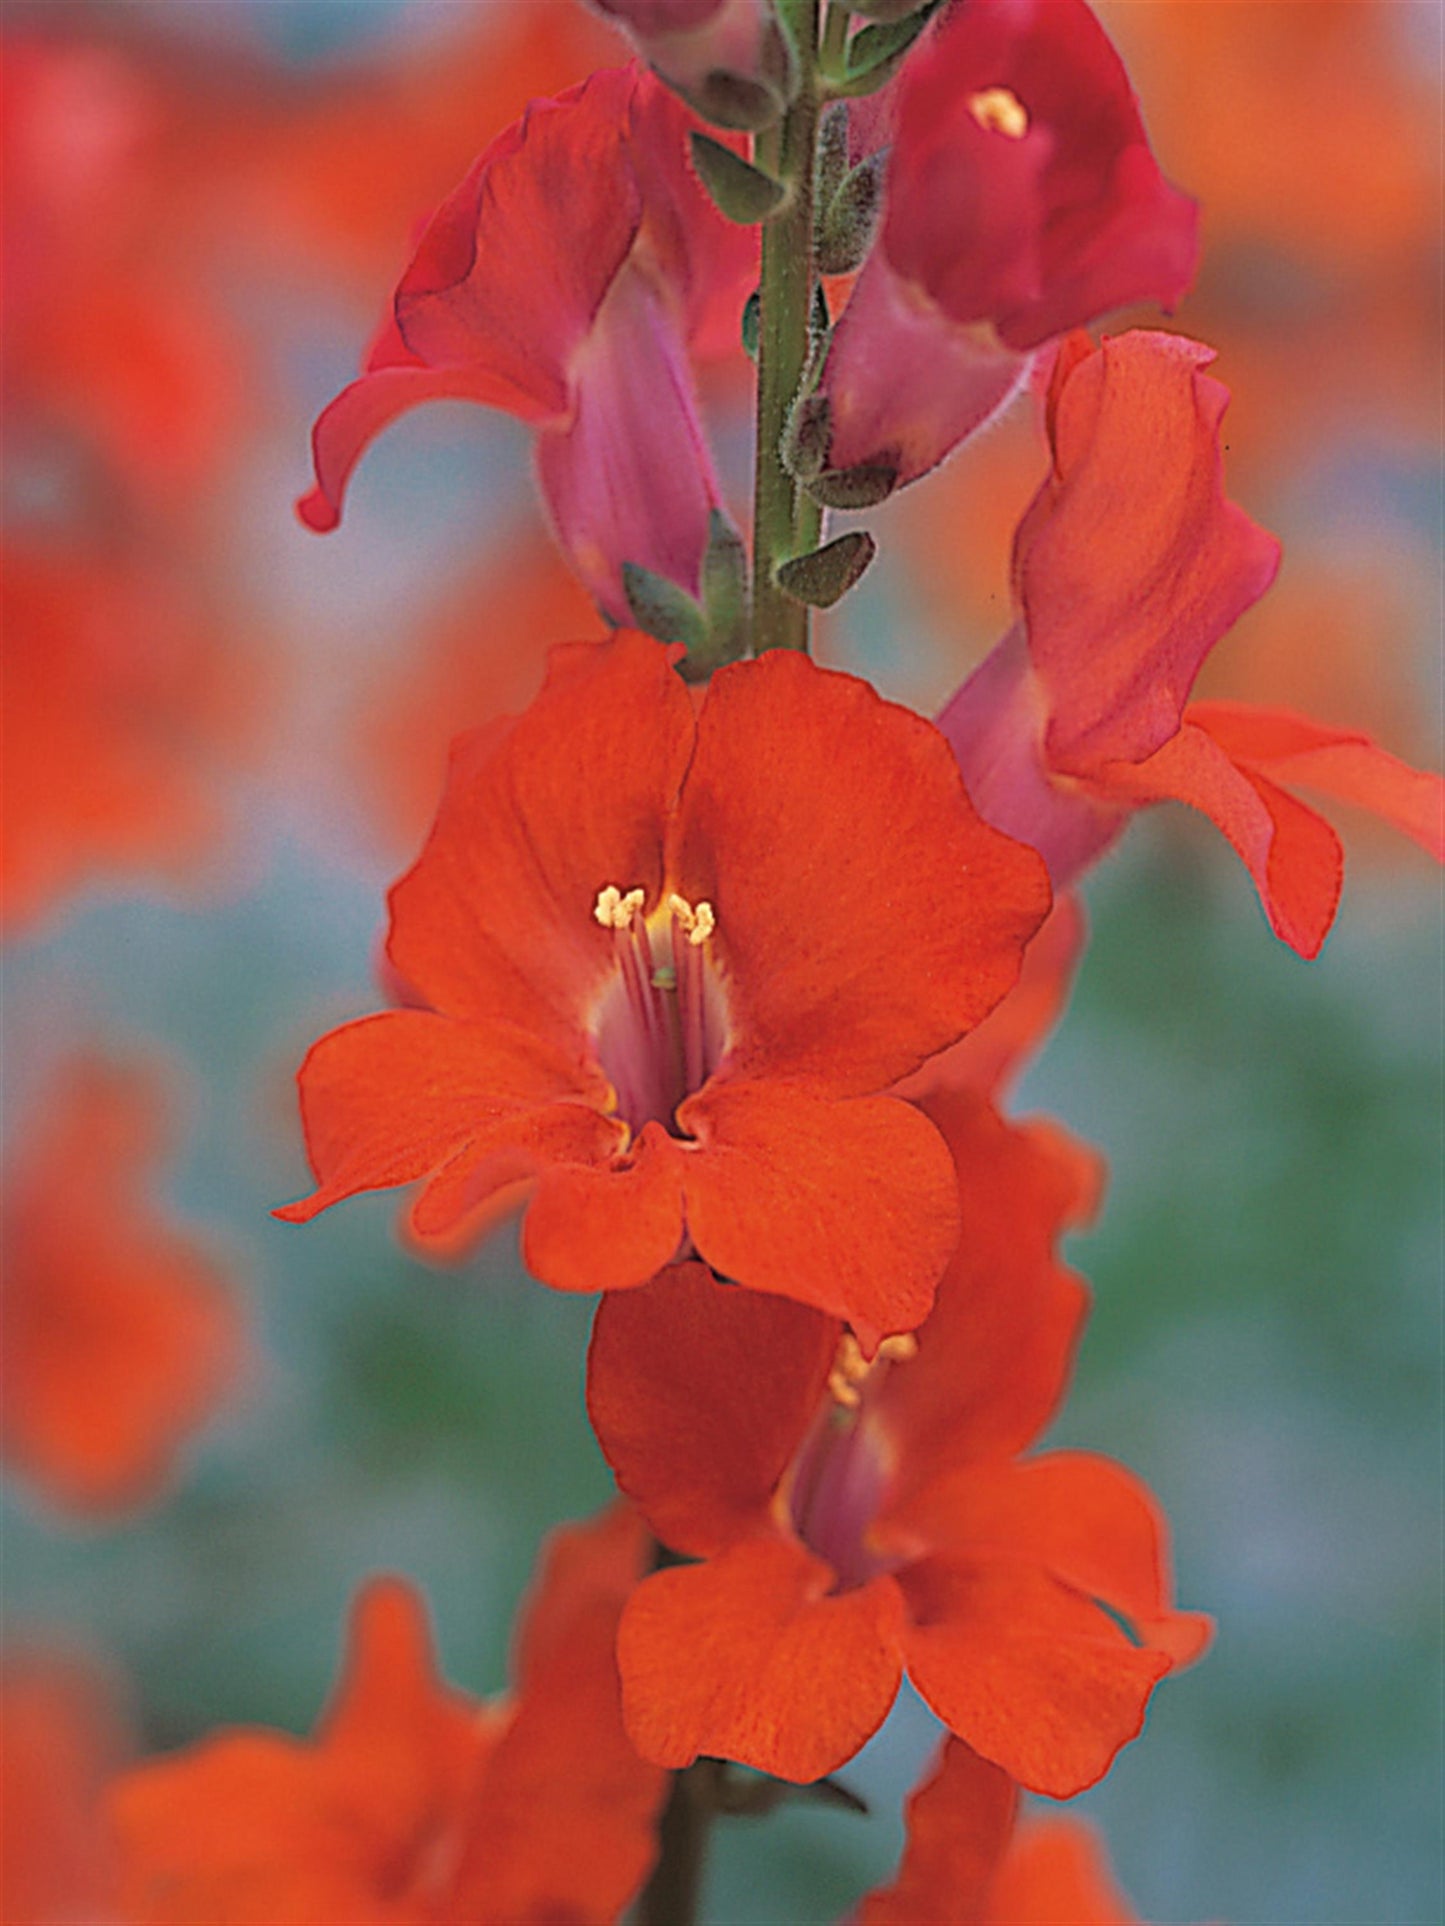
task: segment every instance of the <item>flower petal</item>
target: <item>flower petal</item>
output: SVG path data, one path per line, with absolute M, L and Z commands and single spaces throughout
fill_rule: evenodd
M 945 1741 L 935 1771 L 908 1799 L 906 1847 L 894 1884 L 867 1896 L 859 1912 L 859 1926 L 924 1926 L 944 1920 L 962 1922 L 966 1926 L 996 1926 L 996 1917 L 990 1902 L 994 1879 L 1014 1834 L 1018 1805 L 1017 1787 L 1006 1774 L 951 1737 Z
M 617 1646 L 628 1732 L 644 1757 L 677 1769 L 703 1754 L 731 1759 L 801 1784 L 825 1776 L 847 1761 L 879 1727 L 893 1702 L 901 1679 L 901 1603 L 895 1582 L 886 1576 L 855 1590 L 828 1596 L 831 1569 L 792 1541 L 770 1535 L 745 1541 L 702 1565 L 668 1568 L 644 1581 L 623 1613 Z
M 1439 860 L 1445 859 L 1445 784 L 1438 775 L 1417 770 L 1387 753 L 1362 733 L 1326 727 L 1289 712 L 1221 702 L 1191 704 L 1188 719 L 1205 730 L 1235 763 L 1266 773 L 1279 784 L 1305 786 L 1373 813 L 1414 840 Z
M 323 1037 L 309 1053 L 298 1076 L 308 1151 L 319 1185 L 314 1195 L 274 1213 L 287 1222 L 305 1222 L 335 1202 L 363 1190 L 389 1187 L 435 1173 L 443 1176 L 458 1156 L 477 1163 L 500 1151 L 518 1151 L 537 1164 L 559 1154 L 603 1160 L 617 1147 L 625 1128 L 600 1110 L 606 1087 L 595 1072 L 590 1079 L 555 1046 L 512 1026 L 461 1021 L 408 1009 L 361 1019 Z M 483 1201 L 447 1181 L 443 1188 L 459 1215 Z M 444 1213 L 422 1211 L 421 1231 L 444 1231 Z M 515 1167 L 497 1171 L 497 1184 L 515 1180 Z
M 1329 823 L 1262 774 L 1235 762 L 1206 729 L 1187 719 L 1177 735 L 1143 763 L 1105 763 L 1097 773 L 1093 786 L 1107 797 L 1144 803 L 1174 798 L 1208 815 L 1239 854 L 1255 883 L 1271 927 L 1280 938 L 1307 959 L 1317 955 L 1335 918 L 1343 882 L 1343 850 Z
M 818 669 L 803 656 L 779 650 L 718 673 L 710 686 L 669 852 L 669 874 L 688 901 L 709 900 L 717 913 L 716 946 L 729 995 L 733 1061 L 739 1074 L 806 1077 L 838 1095 L 871 1091 L 894 1081 L 978 1022 L 1014 983 L 1025 944 L 1048 911 L 1048 888 L 1039 858 L 983 825 L 967 800 L 949 748 L 933 726 L 850 676 Z
M 919 1493 L 901 1522 L 942 1556 L 968 1560 L 996 1556 L 1037 1565 L 1055 1579 L 1104 1604 L 1130 1622 L 1139 1641 L 1182 1667 L 1198 1658 L 1209 1642 L 1213 1626 L 1206 1615 L 1174 1610 L 1167 1521 L 1148 1488 L 1123 1466 L 1095 1454 L 1059 1451 L 1026 1462 L 978 1464 L 946 1475 Z
M 554 648 L 542 694 L 505 731 L 488 731 L 474 756 L 462 737 L 437 822 L 419 861 L 392 889 L 389 960 L 406 982 L 441 1011 L 512 1021 L 583 1054 L 591 1006 L 615 969 L 613 937 L 592 914 L 602 888 L 644 888 L 651 908 L 661 891 L 664 825 L 691 753 L 695 730 L 689 697 L 664 645 L 623 630 L 607 641 Z
M 1046 761 L 1054 768 L 1085 776 L 1105 761 L 1141 762 L 1174 735 L 1199 666 L 1223 634 L 1268 587 L 1278 568 L 1279 544 L 1225 497 L 1219 441 L 1229 390 L 1203 373 L 1214 351 L 1178 336 L 1140 331 L 1109 339 L 1093 354 L 1061 356 L 1050 407 L 1055 470 L 1019 525 L 1014 554 L 1015 578 L 1026 618 L 1029 654 L 1047 697 Z
M 1075 1173 L 1063 1165 L 1052 1146 L 1003 1121 L 982 1098 L 963 1091 L 934 1096 L 926 1107 L 953 1156 L 961 1221 L 958 1245 L 938 1288 L 934 1309 L 918 1333 L 918 1355 L 890 1373 L 873 1395 L 878 1418 L 897 1448 L 896 1504 L 949 1468 L 969 1464 L 982 1454 L 1010 1454 L 1028 1445 L 1049 1420 L 1062 1396 L 1088 1299 L 1082 1281 L 1058 1260 L 1054 1246 L 1064 1225 L 1073 1221 L 1078 1199 Z
M 936 1129 L 915 1108 L 888 1096 L 835 1101 L 785 1083 L 717 1081 L 679 1107 L 679 1122 L 701 1141 L 682 1161 L 688 1227 L 699 1254 L 720 1273 L 747 1287 L 796 1299 L 850 1322 L 867 1354 L 885 1334 L 912 1330 L 928 1312 L 938 1277 L 952 1251 L 959 1221 L 952 1163 Z
M 1056 1926 L 1063 1920 L 1071 1926 L 1141 1926 L 1138 1915 L 1115 1883 L 1098 1831 L 1080 1819 L 1061 1816 L 1024 1824 L 999 1872 L 990 1898 L 989 1926 Z
M 968 1562 L 932 1559 L 910 1567 L 898 1577 L 912 1622 L 904 1635 L 909 1676 L 930 1706 L 959 1737 L 1026 1787 L 1053 1797 L 1069 1797 L 1101 1778 L 1120 1748 L 1141 1731 L 1149 1693 L 1171 1664 L 1163 1653 L 1137 1649 L 1101 1607 L 1037 1569 L 1011 1561 Z
M 557 1164 L 543 1171 L 523 1222 L 522 1254 L 534 1277 L 554 1288 L 583 1292 L 623 1290 L 641 1285 L 678 1257 L 684 1226 L 682 1147 L 652 1122 L 623 1159 L 604 1168 L 577 1161 Z
M 587 1401 L 594 1430 L 621 1489 L 641 1507 L 658 1537 L 675 1551 L 702 1557 L 765 1523 L 772 1498 L 821 1401 L 838 1340 L 837 1322 L 796 1303 L 720 1283 L 699 1263 L 674 1267 L 636 1291 L 609 1294 L 598 1308 L 589 1355 Z

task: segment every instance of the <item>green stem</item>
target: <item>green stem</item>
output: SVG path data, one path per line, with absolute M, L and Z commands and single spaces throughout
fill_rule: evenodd
M 838 77 L 843 73 L 844 55 L 851 22 L 851 9 L 845 4 L 840 4 L 838 0 L 828 0 L 820 51 L 820 68 L 825 76 Z
M 693 1766 L 673 1774 L 669 1797 L 659 1824 L 659 1856 L 654 1871 L 639 1900 L 635 1917 L 638 1926 L 696 1926 L 707 1847 L 712 1822 L 717 1812 L 721 1761 L 700 1758 Z
M 783 121 L 777 144 L 777 174 L 791 189 L 782 210 L 764 225 L 762 237 L 753 575 L 754 651 L 783 647 L 807 651 L 809 610 L 780 591 L 773 578 L 777 565 L 801 552 L 798 489 L 783 463 L 781 449 L 788 413 L 800 387 L 809 349 L 809 320 L 813 289 L 813 179 L 819 107 L 817 80 L 818 0 L 779 0 L 779 11 L 793 36 L 802 74 L 799 95 Z

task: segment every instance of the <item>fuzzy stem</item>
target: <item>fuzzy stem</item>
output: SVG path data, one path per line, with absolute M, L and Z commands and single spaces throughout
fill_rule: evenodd
M 776 166 L 790 193 L 780 211 L 763 226 L 762 243 L 754 525 L 754 651 L 782 647 L 807 651 L 809 610 L 776 587 L 775 567 L 801 551 L 798 490 L 782 461 L 782 442 L 788 415 L 801 383 L 809 351 L 809 320 L 814 288 L 813 179 L 819 108 L 817 77 L 818 0 L 778 0 L 780 14 L 793 37 L 802 73 L 800 91 L 776 138 Z

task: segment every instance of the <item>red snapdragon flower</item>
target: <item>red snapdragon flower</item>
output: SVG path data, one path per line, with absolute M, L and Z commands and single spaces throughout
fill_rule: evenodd
M 164 1086 L 144 1071 L 82 1057 L 67 1067 L 6 1169 L 3 1277 L 0 1282 L 4 1345 L 0 1368 L 0 1445 L 8 1469 L 26 1478 L 51 1502 L 80 1513 L 109 1514 L 151 1499 L 169 1478 L 183 1443 L 211 1416 L 239 1369 L 244 1349 L 237 1306 L 214 1260 L 156 1210 L 144 1193 L 144 1172 L 160 1147 Z
M 977 1926 L 1138 1926 L 1138 1917 L 1115 1884 L 1097 1833 L 1086 1823 L 1071 1817 L 1019 1819 L 1017 1786 L 1007 1776 L 952 1738 L 945 1742 L 935 1769 L 907 1802 L 907 1844 L 895 1883 L 866 1897 L 856 1917 L 857 1926 L 935 1926 L 940 1920 L 965 1921 Z
M 908 61 L 898 84 L 881 232 L 834 335 L 820 384 L 831 435 L 824 460 L 831 470 L 868 469 L 901 485 L 927 471 L 1017 392 L 1034 353 L 1047 340 L 1125 304 L 1148 299 L 1172 308 L 1188 287 L 1199 258 L 1196 203 L 1166 183 L 1154 161 L 1124 66 L 1084 0 L 970 0 L 953 9 Z
M 618 1644 L 627 1728 L 644 1755 L 676 1768 L 702 1753 L 731 1758 L 792 1781 L 811 1781 L 841 1766 L 884 1721 L 904 1670 L 949 1729 L 1028 1787 L 1064 1797 L 1095 1781 L 1140 1727 L 1154 1683 L 1203 1649 L 1208 1621 L 1170 1606 L 1163 1517 L 1143 1485 L 1108 1459 L 1071 1451 L 1018 1459 L 1058 1406 L 1085 1306 L 1083 1283 L 1055 1259 L 1054 1242 L 1081 1205 L 1076 1158 L 1059 1156 L 1052 1137 L 1006 1126 L 981 1099 L 959 1092 L 929 1106 L 955 1157 L 963 1231 L 930 1316 L 912 1339 L 892 1339 L 869 1368 L 837 1322 L 811 1309 L 728 1289 L 695 1265 L 677 1266 L 639 1292 L 607 1297 L 599 1308 L 589 1364 L 589 1411 L 606 1457 L 662 1542 L 691 1560 L 644 1579 L 623 1613 Z
M 108 1804 L 119 1864 L 120 1912 L 130 1926 L 458 1926 L 546 1926 L 563 1918 L 583 1926 L 610 1926 L 642 1883 L 652 1861 L 663 1774 L 637 1757 L 622 1731 L 613 1648 L 618 1611 L 640 1568 L 645 1542 L 634 1516 L 620 1508 L 591 1524 L 557 1534 L 519 1640 L 515 1693 L 481 1705 L 438 1678 L 424 1602 L 402 1579 L 372 1579 L 354 1604 L 348 1656 L 335 1697 L 310 1742 L 263 1730 L 225 1732 L 119 1776 Z
M 278 1214 L 297 1222 L 356 1192 L 426 1178 L 409 1220 L 419 1240 L 448 1240 L 504 1186 L 535 1178 L 522 1247 L 541 1281 L 578 1291 L 639 1286 L 687 1247 L 738 1283 L 804 1300 L 850 1320 L 865 1347 L 923 1317 L 958 1229 L 950 1158 L 932 1123 L 886 1089 L 976 1023 L 1007 991 L 1049 900 L 1037 857 L 981 825 L 934 728 L 852 678 L 781 651 L 719 672 L 697 711 L 664 646 L 624 630 L 608 642 L 554 650 L 546 689 L 524 715 L 458 743 L 447 796 L 423 857 L 392 891 L 389 963 L 420 1006 L 369 1017 L 322 1038 L 301 1068 L 301 1100 L 317 1192 Z
M 1016 532 L 1013 568 L 1021 618 L 943 709 L 938 723 L 954 747 L 972 796 L 988 819 L 1042 851 L 1061 890 L 1113 842 L 1138 807 L 1172 798 L 1188 803 L 1214 820 L 1247 865 L 1275 933 L 1306 957 L 1317 954 L 1335 916 L 1343 874 L 1342 847 L 1328 823 L 1291 793 L 1295 783 L 1373 810 L 1438 856 L 1445 855 L 1440 779 L 1409 769 L 1362 735 L 1316 724 L 1286 711 L 1187 700 L 1200 666 L 1225 631 L 1269 586 L 1279 562 L 1279 544 L 1225 497 L 1219 440 L 1228 389 L 1204 372 L 1214 354 L 1197 343 L 1160 333 L 1134 332 L 1093 345 L 1079 334 L 1060 349 L 1047 407 L 1054 466 Z
M 393 312 L 368 357 L 366 369 L 318 418 L 313 438 L 317 486 L 298 506 L 303 521 L 321 532 L 337 525 L 349 474 L 370 440 L 399 414 L 426 399 L 468 399 L 504 409 L 537 427 L 538 474 L 559 538 L 580 578 L 614 621 L 630 619 L 620 566 L 632 561 L 697 593 L 711 515 L 722 500 L 698 416 L 688 349 L 714 339 L 725 314 L 730 331 L 755 273 L 756 237 L 720 216 L 687 162 L 689 113 L 657 80 L 636 66 L 600 71 L 555 99 L 538 101 L 489 147 L 431 221 L 396 292 Z

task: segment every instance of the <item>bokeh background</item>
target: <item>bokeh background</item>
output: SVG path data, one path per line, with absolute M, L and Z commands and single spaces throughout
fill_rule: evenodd
M 480 410 L 440 406 L 405 419 L 367 458 L 341 531 L 317 540 L 293 521 L 312 416 L 352 373 L 422 217 L 525 101 L 621 55 L 620 43 L 570 0 L 10 3 L 5 10 L 5 1158 L 18 1170 L 77 1051 L 132 1065 L 171 1119 L 146 1180 L 237 1313 L 224 1397 L 163 1482 L 119 1514 L 68 1507 L 13 1453 L 1 1515 L 8 1647 L 66 1646 L 106 1668 L 137 1749 L 173 1747 L 224 1721 L 309 1729 L 334 1673 L 346 1600 L 363 1574 L 390 1567 L 426 1586 L 450 1676 L 476 1693 L 503 1685 L 510 1622 L 544 1532 L 610 1493 L 579 1398 L 590 1305 L 530 1285 L 505 1231 L 461 1272 L 429 1271 L 397 1246 L 392 1197 L 360 1199 L 299 1232 L 266 1214 L 306 1186 L 290 1076 L 311 1038 L 372 1007 L 384 888 L 419 846 L 451 732 L 527 695 L 547 640 L 596 627 L 546 545 L 521 428 Z M 1175 1522 L 1181 1602 L 1219 1616 L 1212 1656 L 1157 1695 L 1145 1736 L 1085 1800 L 1143 1917 L 1303 1926 L 1422 1926 L 1441 1917 L 1441 956 L 1439 883 L 1426 860 L 1354 821 L 1342 924 L 1312 966 L 1274 943 L 1229 853 L 1180 810 L 1142 822 L 1088 889 L 1093 937 L 1070 1011 L 1014 1107 L 1052 1112 L 1108 1154 L 1112 1187 L 1099 1228 L 1071 1246 L 1097 1297 L 1061 1439 L 1115 1453 L 1149 1479 Z M 1416 0 L 1167 0 L 1108 8 L 1165 170 L 1205 204 L 1205 270 L 1174 324 L 1219 348 L 1233 495 L 1287 543 L 1282 580 L 1217 654 L 1210 692 L 1292 704 L 1438 767 L 1440 736 L 1440 13 Z M 881 560 L 820 637 L 819 654 L 930 710 L 1006 626 L 1008 537 L 1045 460 L 1026 411 L 872 518 Z M 730 1922 L 831 1921 L 894 1863 L 900 1799 L 932 1743 L 929 1718 L 909 1701 L 844 1778 L 875 1804 L 868 1820 L 807 1809 L 719 1829 L 708 1916 Z M 746 371 L 742 360 L 708 374 L 724 466 L 746 487 Z M 88 1185 L 83 1157 L 54 1173 L 62 1212 Z

